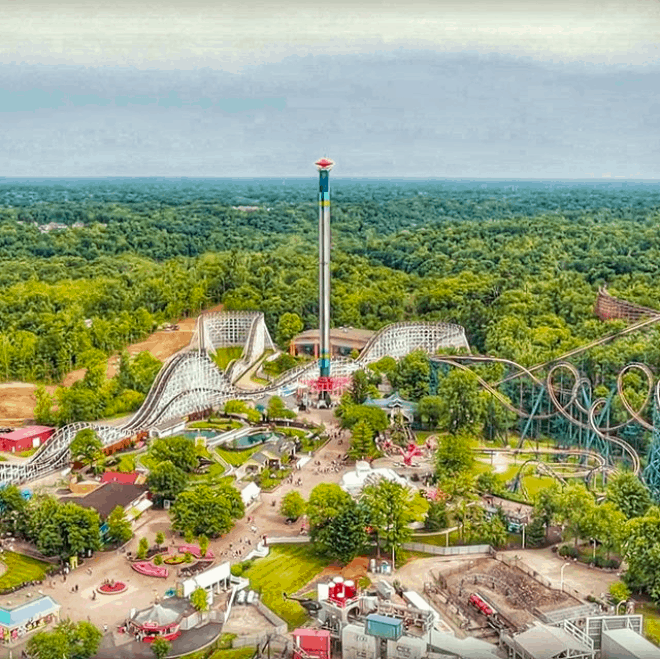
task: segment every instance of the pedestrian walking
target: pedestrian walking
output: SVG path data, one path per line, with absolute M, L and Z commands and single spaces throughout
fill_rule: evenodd
M 107 633 L 108 631 L 108 625 L 106 624 L 103 625 L 104 633 Z

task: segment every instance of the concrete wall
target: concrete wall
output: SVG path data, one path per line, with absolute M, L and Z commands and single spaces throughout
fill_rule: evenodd
M 475 554 L 492 554 L 494 551 L 490 545 L 477 545 L 455 546 L 445 547 L 414 542 L 410 543 L 404 543 L 401 547 L 405 550 L 414 551 L 444 556 L 450 556 L 457 555 L 459 556 Z

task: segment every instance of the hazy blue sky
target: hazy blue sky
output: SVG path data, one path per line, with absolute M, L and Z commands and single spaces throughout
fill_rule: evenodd
M 311 162 L 324 153 L 337 161 L 336 176 L 528 177 L 660 177 L 660 2 L 656 0 L 453 1 L 404 2 L 283 0 L 279 3 L 174 1 L 65 1 L 0 0 L 0 176 L 304 176 L 313 172 Z

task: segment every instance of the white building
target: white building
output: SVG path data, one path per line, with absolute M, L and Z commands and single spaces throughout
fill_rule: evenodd
M 225 562 L 188 579 L 182 581 L 177 584 L 177 596 L 184 598 L 189 598 L 192 593 L 198 588 L 202 588 L 207 591 L 209 604 L 213 603 L 213 598 L 214 594 L 219 593 L 223 590 L 229 588 L 231 575 L 229 562 Z
M 394 470 L 387 468 L 372 468 L 367 462 L 361 461 L 357 461 L 355 470 L 344 474 L 340 485 L 342 489 L 355 497 L 359 496 L 363 488 L 367 485 L 376 483 L 381 479 L 385 479 L 410 488 L 413 487 L 409 481 L 397 474 Z

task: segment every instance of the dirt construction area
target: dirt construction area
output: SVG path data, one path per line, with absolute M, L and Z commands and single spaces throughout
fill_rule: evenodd
M 148 351 L 159 360 L 164 361 L 188 345 L 192 338 L 194 333 L 197 317 L 193 317 L 177 321 L 178 330 L 174 331 L 161 330 L 153 333 L 143 341 L 128 346 L 127 350 L 130 355 L 135 355 L 143 351 Z M 0 426 L 17 427 L 32 417 L 35 403 L 34 393 L 36 389 L 36 384 L 18 382 L 0 384 Z M 78 369 L 67 374 L 61 384 L 68 387 L 84 377 L 85 369 Z M 116 374 L 119 362 L 118 354 L 108 358 L 107 377 L 111 378 Z M 205 314 L 222 310 L 222 305 L 205 310 Z M 46 390 L 51 394 L 55 392 L 56 386 L 47 386 Z
M 473 592 L 478 594 L 515 628 L 521 629 L 536 621 L 534 610 L 545 612 L 578 605 L 580 602 L 565 593 L 550 589 L 518 568 L 510 566 L 491 558 L 480 558 L 459 566 L 437 571 L 434 575 L 440 590 L 449 595 L 449 599 L 478 624 L 483 616 L 468 605 L 468 599 Z

